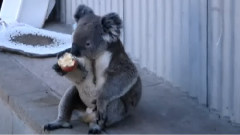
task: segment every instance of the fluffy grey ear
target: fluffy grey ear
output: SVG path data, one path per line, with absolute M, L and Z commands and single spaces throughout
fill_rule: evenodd
M 87 6 L 85 5 L 79 5 L 75 12 L 74 17 L 75 21 L 78 22 L 79 20 L 79 19 L 88 14 L 94 14 L 93 10 Z
M 103 35 L 103 39 L 108 42 L 113 42 L 115 41 L 120 37 L 122 25 L 122 21 L 118 15 L 119 14 L 114 13 L 110 13 L 102 17 L 102 24 L 104 33 Z

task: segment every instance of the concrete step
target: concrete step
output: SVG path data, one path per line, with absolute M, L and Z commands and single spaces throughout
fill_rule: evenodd
M 61 129 L 50 132 L 44 132 L 42 128 L 44 124 L 56 119 L 57 115 L 57 106 L 59 102 L 59 98 L 55 95 L 61 96 L 67 87 L 71 85 L 67 80 L 58 76 L 51 69 L 52 64 L 56 62 L 56 58 L 42 59 L 33 59 L 17 55 L 7 54 L 0 53 L 0 109 L 0 133 L 43 133 L 60 134 L 64 133 L 69 134 L 83 134 L 88 132 L 88 126 L 80 121 L 77 117 L 73 117 L 72 123 L 73 125 L 73 129 Z M 240 133 L 240 128 L 233 126 L 226 120 L 221 119 L 213 113 L 210 113 L 206 107 L 200 105 L 178 89 L 170 84 L 158 78 L 144 70 L 139 68 L 140 75 L 143 81 L 143 95 L 140 103 L 134 115 L 130 116 L 125 120 L 107 129 L 107 133 L 124 134 L 140 134 L 179 133 L 183 134 L 204 133 Z
M 34 75 L 23 66 L 20 64 L 13 58 L 9 55 L 7 55 L 0 53 L 0 64 L 1 62 L 0 71 L 1 75 L 0 76 L 0 108 L 2 108 L 0 114 L 0 133 L 4 133 L 8 134 L 13 133 L 44 133 L 42 126 L 47 123 L 53 120 L 57 117 L 57 106 L 59 102 L 59 99 L 50 93 L 50 88 Z M 60 130 L 50 133 L 86 133 L 87 129 L 86 126 L 79 126 L 81 127 L 85 127 L 85 130 L 75 130 L 75 128 L 72 130 Z

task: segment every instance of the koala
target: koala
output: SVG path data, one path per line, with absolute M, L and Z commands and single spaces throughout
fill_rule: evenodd
M 92 116 L 88 119 L 89 129 L 89 134 L 99 134 L 106 128 L 124 119 L 133 112 L 140 100 L 142 92 L 142 87 L 141 80 L 136 67 L 126 53 L 122 43 L 120 40 L 120 33 L 122 26 L 122 22 L 119 16 L 115 13 L 110 13 L 104 16 L 98 16 L 88 7 L 84 5 L 80 5 L 76 11 L 74 17 L 77 24 L 75 31 L 73 32 L 72 47 L 58 54 L 60 58 L 64 53 L 68 52 L 77 58 L 78 68 L 70 72 L 64 72 L 57 63 L 52 67 L 58 74 L 67 78 L 73 83 L 73 86 L 67 90 L 61 99 L 58 108 L 58 116 L 56 120 L 44 126 L 44 130 L 52 130 L 60 128 L 72 128 L 70 121 L 73 110 L 85 111 L 90 108 Z

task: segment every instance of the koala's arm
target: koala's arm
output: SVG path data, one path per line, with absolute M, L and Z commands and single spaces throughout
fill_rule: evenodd
M 68 72 L 63 71 L 59 65 L 57 64 L 59 63 L 55 63 L 52 68 L 58 75 L 63 76 L 67 74 Z M 88 72 L 82 64 L 81 62 L 77 61 L 78 65 L 77 63 L 77 69 L 80 70 L 83 74 L 83 78 L 85 78 L 86 77 Z
M 59 74 L 61 76 L 63 76 L 68 73 L 64 71 L 63 71 L 59 65 L 57 64 L 59 63 L 57 63 L 53 65 L 52 69 L 56 71 L 55 72 Z M 57 54 L 57 58 L 59 59 L 61 57 L 66 53 L 70 53 L 71 52 L 71 48 L 69 48 L 67 49 L 62 51 Z M 84 72 L 82 73 L 86 73 L 87 72 L 85 68 L 84 67 L 81 62 L 77 61 L 78 63 L 78 69 L 82 71 Z

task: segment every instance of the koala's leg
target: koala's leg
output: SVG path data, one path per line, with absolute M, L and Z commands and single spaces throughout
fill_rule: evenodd
M 114 100 L 108 104 L 107 111 L 107 118 L 105 122 L 103 123 L 99 123 L 99 121 L 97 121 L 90 123 L 89 135 L 90 134 L 98 134 L 102 133 L 102 130 L 106 127 L 111 126 L 111 125 L 120 121 L 126 117 L 129 113 L 129 108 L 127 104 L 121 99 L 116 99 Z
M 121 99 L 117 99 L 113 101 L 108 105 L 107 110 L 107 119 L 105 125 L 107 127 L 120 121 L 125 118 L 125 117 L 129 115 L 130 111 L 129 109 L 129 105 L 128 105 Z
M 62 128 L 72 128 L 72 125 L 70 123 L 71 116 L 74 109 L 76 108 L 80 109 L 85 110 L 86 108 L 85 104 L 81 101 L 77 88 L 74 85 L 73 87 L 66 91 L 64 95 L 61 99 L 58 108 L 58 116 L 56 120 L 48 124 L 44 125 L 44 130 L 52 130 Z
M 104 127 L 108 127 L 122 120 L 127 117 L 127 116 L 133 112 L 139 101 L 142 93 L 141 94 L 142 88 L 141 83 L 141 79 L 138 77 L 137 81 L 127 93 L 121 97 L 118 98 L 112 101 L 107 105 L 106 114 L 106 120 L 102 122 L 102 121 L 98 121 L 94 123 L 91 124 L 90 127 L 89 133 L 92 134 L 96 134 L 101 133 L 101 132 Z M 98 120 L 99 120 L 99 116 L 98 115 Z

